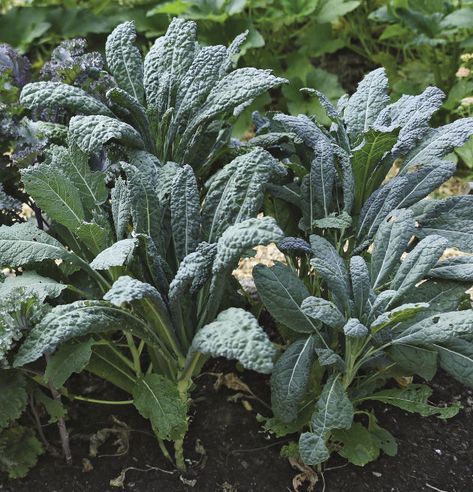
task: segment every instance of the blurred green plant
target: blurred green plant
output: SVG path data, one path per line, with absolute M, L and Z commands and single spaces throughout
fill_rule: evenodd
M 445 105 L 453 114 L 457 114 L 461 117 L 473 116 L 473 53 L 466 53 L 461 56 L 461 65 L 456 74 L 457 81 L 449 93 L 448 98 Z M 468 142 L 462 147 L 456 150 L 456 154 L 465 165 L 470 180 L 472 179 L 473 165 L 473 138 L 470 138 Z
M 473 49 L 473 0 L 365 0 L 359 8 L 339 21 L 337 28 L 348 49 L 377 65 L 384 65 L 391 80 L 394 100 L 404 94 L 417 95 L 430 85 L 434 85 L 440 88 L 446 93 L 447 97 L 441 109 L 435 117 L 436 124 L 443 124 L 472 114 L 471 97 L 473 93 L 473 79 L 470 74 L 471 61 L 467 61 L 469 51 Z M 463 148 L 455 151 L 460 160 L 459 172 L 463 173 L 473 168 L 473 140 L 470 139 Z
M 389 0 L 381 2 L 365 2 L 369 7 L 381 3 L 380 7 L 368 12 L 362 9 L 350 18 L 348 31 L 358 38 L 364 55 L 379 64 L 383 64 L 394 78 L 393 90 L 398 93 L 418 93 L 424 89 L 427 84 L 434 84 L 447 93 L 456 82 L 456 75 L 460 62 L 460 55 L 473 46 L 473 2 L 458 0 Z M 371 21 L 378 25 L 378 30 L 372 23 L 368 23 L 369 34 L 362 31 L 368 27 L 359 17 L 366 14 Z M 349 45 L 353 50 L 353 42 Z
M 91 0 L 80 2 L 59 2 L 55 0 L 18 1 L 15 7 L 10 6 L 0 18 L 0 41 L 9 44 L 22 53 L 28 53 L 34 67 L 40 67 L 49 56 L 52 47 L 62 40 L 80 36 L 88 38 L 89 48 L 93 49 L 102 44 L 106 33 L 122 21 L 134 20 L 140 39 L 141 47 L 146 50 L 149 44 L 147 40 L 166 31 L 170 16 L 179 15 L 197 22 L 205 44 L 228 43 L 239 33 L 248 30 L 248 36 L 240 54 L 240 66 L 255 65 L 264 68 L 271 68 L 291 81 L 292 87 L 283 91 L 287 104 L 279 96 L 275 109 L 293 112 L 303 111 L 325 118 L 318 101 L 309 100 L 297 90 L 308 85 L 322 89 L 335 100 L 344 92 L 336 76 L 313 63 L 313 57 L 335 52 L 343 46 L 344 41 L 333 36 L 331 24 L 342 16 L 355 9 L 361 4 L 361 0 L 175 0 L 168 1 L 130 0 Z M 267 108 L 271 101 L 270 96 L 264 95 L 251 108 L 244 113 L 235 129 L 237 135 L 243 134 L 250 124 L 252 110 Z M 265 46 L 265 50 L 257 49 Z

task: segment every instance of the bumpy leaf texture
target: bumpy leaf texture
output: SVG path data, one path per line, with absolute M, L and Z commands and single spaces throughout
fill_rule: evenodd
M 232 359 L 237 359 L 245 368 L 264 373 L 271 373 L 276 350 L 266 334 L 252 315 L 242 309 L 236 308 L 229 308 L 219 314 L 215 321 L 203 327 L 195 336 L 192 345 L 192 349 L 216 357 L 222 356 Z
M 113 331 L 121 327 L 133 333 L 141 328 L 136 319 L 125 311 L 103 301 L 77 301 L 70 304 L 56 306 L 33 328 L 22 345 L 15 359 L 14 366 L 19 367 L 36 360 L 44 354 L 53 352 L 57 346 L 73 338 L 95 333 L 103 333 Z
M 352 426 L 354 412 L 353 406 L 344 389 L 341 383 L 341 374 L 331 376 L 325 384 L 319 399 L 316 405 L 316 409 L 312 417 L 312 423 L 313 431 L 304 433 L 300 436 L 299 445 L 299 451 L 304 462 L 309 465 L 315 465 L 327 460 L 330 454 L 326 444 L 327 432 L 333 429 L 348 429 Z

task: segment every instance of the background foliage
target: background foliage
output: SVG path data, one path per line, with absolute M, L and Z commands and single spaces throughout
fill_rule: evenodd
M 166 30 L 171 16 L 179 15 L 196 21 L 204 43 L 211 44 L 219 43 L 228 45 L 235 36 L 247 29 L 250 33 L 241 52 L 239 65 L 273 69 L 276 73 L 289 79 L 291 83 L 270 99 L 268 95 L 262 96 L 251 109 L 274 109 L 296 114 L 300 113 L 311 114 L 328 123 L 319 101 L 299 92 L 299 87 L 312 87 L 322 91 L 334 102 L 346 91 L 352 92 L 363 74 L 380 65 L 386 67 L 396 99 L 401 93 L 418 94 L 431 84 L 439 87 L 449 95 L 442 109 L 436 117 L 438 125 L 458 118 L 459 108 L 469 106 L 468 97 L 472 95 L 473 82 L 465 79 L 465 71 L 458 73 L 463 55 L 473 51 L 473 2 L 469 0 L 141 0 L 87 0 L 78 2 L 50 0 L 6 0 L 3 7 L 4 13 L 0 18 L 0 40 L 28 54 L 37 69 L 48 59 L 51 51 L 60 41 L 78 36 L 87 38 L 90 49 L 101 49 L 107 34 L 120 22 L 133 19 L 140 35 L 139 41 L 145 50 L 150 46 L 149 41 Z M 241 118 L 235 132 L 241 135 L 250 126 L 250 109 Z M 460 154 L 467 167 L 472 168 L 471 143 L 469 152 Z

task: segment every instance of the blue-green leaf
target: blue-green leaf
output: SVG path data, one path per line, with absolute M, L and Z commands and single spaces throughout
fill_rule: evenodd
M 304 312 L 300 306 L 303 300 L 309 297 L 309 292 L 302 281 L 288 267 L 281 263 L 277 263 L 271 267 L 260 264 L 256 265 L 253 270 L 253 276 L 256 287 L 263 303 L 271 315 L 279 322 L 291 329 L 297 332 L 310 333 L 314 332 L 314 324 Z
M 271 402 L 274 415 L 283 422 L 287 423 L 296 419 L 299 405 L 305 394 L 309 380 L 310 370 L 315 357 L 314 348 L 314 341 L 313 337 L 308 337 L 310 338 L 298 340 L 291 344 L 277 361 L 274 367 L 271 377 Z
M 136 34 L 134 22 L 125 22 L 116 27 L 112 33 L 108 36 L 105 48 L 107 63 L 112 74 L 120 87 L 125 90 L 137 100 L 142 103 L 144 99 L 143 74 L 143 63 L 141 55 L 139 51 L 134 44 L 136 39 Z
M 238 308 L 229 308 L 219 314 L 215 321 L 202 327 L 193 339 L 192 350 L 197 351 L 217 357 L 222 356 L 231 359 L 237 359 L 245 368 L 268 374 L 273 370 L 273 361 L 276 350 L 266 334 L 257 321 L 250 313 Z
M 329 458 L 330 454 L 326 444 L 329 431 L 336 429 L 348 429 L 352 426 L 354 412 L 353 406 L 346 393 L 341 382 L 341 375 L 337 374 L 330 377 L 325 384 L 319 399 L 316 405 L 316 409 L 311 419 L 312 431 L 303 433 L 300 437 L 299 444 L 299 450 L 302 460 L 309 465 L 315 465 L 324 462 Z
M 200 228 L 201 224 L 199 191 L 194 173 L 191 167 L 186 165 L 182 169 L 173 181 L 171 191 L 171 198 L 170 205 L 173 236 L 177 257 L 180 261 L 186 256 L 195 250 L 200 240 Z

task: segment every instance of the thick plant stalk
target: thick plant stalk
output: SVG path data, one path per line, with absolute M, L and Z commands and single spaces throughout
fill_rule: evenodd
M 184 439 L 179 439 L 174 442 L 176 465 L 177 469 L 181 471 L 185 471 L 186 467 L 184 457 L 184 451 L 183 447 Z
M 177 469 L 181 471 L 185 471 L 186 467 L 184 457 L 184 434 L 181 438 L 174 441 L 174 450 L 176 465 Z M 188 379 L 180 380 L 178 383 L 178 388 L 180 396 L 183 401 L 187 403 L 188 397 L 188 391 L 192 382 L 191 378 L 192 374 L 190 371 Z
M 192 356 L 190 360 L 188 360 L 178 380 L 178 388 L 181 399 L 186 403 L 187 403 L 189 396 L 189 390 L 192 385 L 192 378 L 195 374 L 199 373 L 202 366 L 205 363 L 206 357 L 199 352 L 195 352 Z M 174 451 L 177 470 L 186 471 L 186 466 L 184 456 L 184 435 L 183 437 L 174 441 Z

